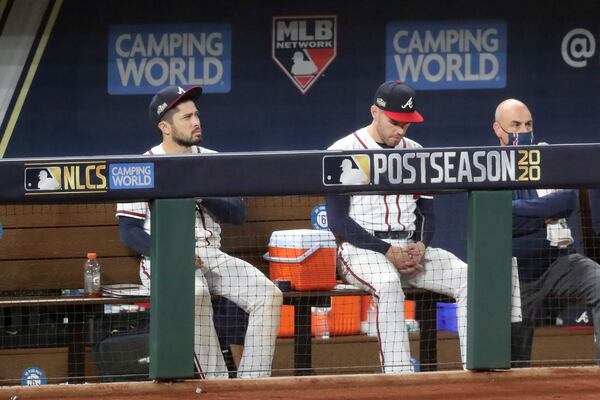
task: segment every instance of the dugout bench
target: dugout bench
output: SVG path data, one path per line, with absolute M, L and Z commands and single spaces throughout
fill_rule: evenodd
M 101 263 L 103 284 L 139 284 L 138 257 L 120 242 L 114 203 L 89 203 L 84 204 L 22 204 L 0 205 L 0 221 L 5 229 L 0 244 L 0 349 L 17 348 L 68 347 L 68 382 L 83 382 L 85 348 L 93 339 L 90 323 L 98 315 L 102 315 L 105 304 L 132 304 L 149 302 L 146 296 L 89 298 L 62 296 L 61 289 L 83 287 L 83 266 L 86 252 L 97 252 Z M 309 217 L 313 206 L 323 201 L 320 197 L 297 196 L 279 197 L 255 197 L 247 199 L 247 223 L 240 226 L 224 225 L 222 245 L 224 251 L 246 260 L 268 274 L 268 268 L 262 258 L 273 230 L 311 228 Z M 312 374 L 311 306 L 330 306 L 331 296 L 366 295 L 363 291 L 356 289 L 311 292 L 288 292 L 284 294 L 284 304 L 295 306 L 294 366 L 298 375 Z M 444 296 L 419 289 L 407 288 L 406 297 L 417 301 L 416 317 L 420 324 L 420 360 L 423 370 L 436 370 L 436 302 L 449 300 Z M 23 325 L 22 317 L 26 315 L 29 325 L 39 320 L 40 315 L 53 315 L 57 320 L 56 329 L 50 332 L 39 329 L 32 335 L 19 335 L 18 327 Z
M 82 382 L 84 373 L 85 347 L 93 342 L 90 329 L 96 316 L 102 315 L 106 304 L 130 304 L 149 301 L 148 297 L 112 298 L 84 298 L 80 296 L 62 296 L 62 288 L 83 288 L 83 266 L 86 252 L 98 252 L 101 261 L 103 284 L 139 283 L 138 268 L 138 257 L 121 244 L 114 214 L 114 205 L 106 203 L 89 204 L 39 205 L 22 204 L 14 205 L 0 205 L 0 221 L 5 229 L 0 244 L 0 349 L 40 348 L 45 347 L 68 347 L 68 372 L 69 382 Z

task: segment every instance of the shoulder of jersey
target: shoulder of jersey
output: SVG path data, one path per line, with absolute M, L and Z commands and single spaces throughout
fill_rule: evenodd
M 159 155 L 164 154 L 163 150 L 162 149 L 161 144 L 160 144 L 153 147 L 149 150 L 144 153 L 144 155 Z
M 197 150 L 197 153 L 218 153 L 217 151 L 209 149 L 199 146 L 195 146 Z
M 328 150 L 338 150 L 349 149 L 360 148 L 356 145 L 359 144 L 356 138 L 353 133 L 352 133 L 338 140 L 328 147 Z
M 411 139 L 405 137 L 403 140 L 406 144 L 406 146 L 403 146 L 402 140 L 401 142 L 397 148 L 401 149 L 402 148 L 422 148 L 422 145 L 421 145 L 417 142 Z

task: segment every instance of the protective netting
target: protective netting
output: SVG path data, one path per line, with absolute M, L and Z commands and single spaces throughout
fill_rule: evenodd
M 234 212 L 241 204 L 209 198 L 196 202 L 196 286 L 194 354 L 189 355 L 199 377 L 247 377 L 303 374 L 420 371 L 463 368 L 466 330 L 466 194 L 434 195 L 435 224 L 423 220 L 420 205 L 424 196 L 363 195 L 351 205 L 350 214 L 359 221 L 362 214 L 372 216 L 360 224 L 380 240 L 406 250 L 423 241 L 426 251 L 407 251 L 407 265 L 416 265 L 414 272 L 400 273 L 385 255 L 368 248 L 348 225 L 334 226 L 335 236 L 327 230 L 314 228 L 326 224 L 324 196 L 269 196 L 244 198 L 245 215 Z M 130 380 L 148 379 L 149 351 L 149 286 L 150 264 L 143 246 L 133 245 L 119 233 L 119 218 L 128 218 L 143 223 L 148 220 L 148 203 L 91 203 L 43 205 L 17 204 L 0 206 L 0 222 L 3 228 L 0 243 L 0 360 L 0 380 L 2 384 Z M 515 366 L 545 364 L 590 364 L 597 359 L 593 336 L 594 308 L 600 267 L 591 260 L 599 254 L 586 190 L 562 204 L 563 217 L 533 222 L 543 240 L 527 248 L 534 256 L 518 258 L 524 322 L 513 325 L 513 359 Z M 101 265 L 102 298 L 83 298 L 84 264 L 88 252 L 96 252 Z M 557 223 L 566 237 L 567 228 L 573 243 L 563 247 L 544 244 Z M 544 280 L 532 279 L 532 264 L 549 272 Z M 515 222 L 515 240 L 526 235 Z M 381 227 L 370 227 L 376 218 Z

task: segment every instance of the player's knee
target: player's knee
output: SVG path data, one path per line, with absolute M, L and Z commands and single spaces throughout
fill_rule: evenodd
M 202 284 L 196 284 L 195 287 L 195 295 L 198 296 L 210 296 L 210 292 L 208 287 L 206 285 Z
M 405 296 L 402 288 L 402 284 L 399 278 L 382 283 L 377 290 L 380 296 L 392 295 L 397 298 L 403 300 Z
M 265 293 L 265 303 L 273 306 L 274 307 L 281 307 L 283 303 L 283 295 L 281 291 L 277 286 L 273 285 L 269 285 L 266 290 Z

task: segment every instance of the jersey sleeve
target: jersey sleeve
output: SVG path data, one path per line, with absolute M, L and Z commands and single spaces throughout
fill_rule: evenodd
M 431 198 L 421 196 L 417 201 L 416 217 L 417 215 L 415 238 L 418 241 L 422 241 L 427 247 L 431 242 L 435 233 L 435 216 L 433 199 Z
M 132 218 L 124 216 L 119 216 L 119 225 L 120 237 L 123 243 L 131 249 L 145 256 L 150 257 L 150 249 L 151 245 L 150 236 L 144 229 L 144 221 L 136 218 Z
M 520 199 L 512 199 L 513 217 L 537 218 L 552 219 L 561 218 L 565 218 L 569 216 L 577 206 L 577 192 L 574 190 L 561 190 L 542 197 L 528 199 L 524 200 Z
M 589 189 L 589 200 L 592 220 L 592 224 L 595 234 L 600 237 L 600 189 Z
M 229 197 L 225 198 L 203 198 L 201 205 L 205 207 L 215 218 L 217 221 L 237 225 L 243 224 L 245 221 L 245 206 L 242 198 L 238 197 Z
M 357 247 L 385 254 L 392 245 L 372 235 L 363 228 L 349 216 L 350 200 L 350 196 L 344 195 L 330 195 L 326 197 L 326 204 L 328 223 L 330 229 L 337 238 L 348 242 Z
M 118 203 L 117 205 L 116 216 L 119 217 L 123 216 L 143 220 L 145 220 L 148 214 L 149 207 L 147 202 L 136 202 L 134 203 Z

